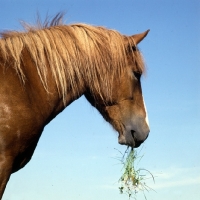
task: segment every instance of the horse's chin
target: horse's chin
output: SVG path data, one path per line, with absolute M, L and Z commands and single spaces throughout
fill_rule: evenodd
M 133 137 L 132 140 L 127 140 L 127 139 L 124 134 L 119 134 L 118 141 L 118 143 L 122 145 L 126 145 L 134 148 L 137 147 L 139 147 L 135 145 L 135 142 Z

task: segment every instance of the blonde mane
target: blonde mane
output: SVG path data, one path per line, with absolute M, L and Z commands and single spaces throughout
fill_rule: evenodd
M 26 79 L 25 75 L 21 66 L 22 61 L 22 51 L 26 48 L 35 64 L 38 74 L 45 89 L 48 93 L 47 74 L 47 66 L 50 67 L 60 95 L 65 99 L 68 90 L 71 89 L 75 92 L 80 84 L 89 84 L 91 92 L 98 92 L 101 96 L 102 90 L 106 90 L 107 98 L 111 95 L 111 89 L 114 77 L 119 77 L 122 71 L 126 69 L 127 63 L 127 50 L 124 43 L 124 36 L 114 30 L 110 30 L 102 27 L 98 27 L 84 24 L 80 24 L 64 25 L 62 22 L 63 14 L 58 14 L 54 19 L 49 22 L 45 21 L 44 25 L 39 24 L 35 27 L 24 24 L 26 31 L 24 32 L 13 32 L 15 31 L 1 33 L 0 46 L 0 58 L 5 62 L 8 60 L 14 63 L 14 67 L 21 81 L 25 83 Z M 140 71 L 143 71 L 144 65 L 139 51 L 132 51 L 132 57 L 135 61 Z

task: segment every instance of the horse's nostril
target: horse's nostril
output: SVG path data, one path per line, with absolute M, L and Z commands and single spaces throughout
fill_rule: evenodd
M 134 139 L 135 139 L 134 134 L 136 131 L 132 130 L 131 129 L 131 134 Z
M 143 141 L 138 141 L 136 137 L 135 136 L 135 132 L 137 131 L 131 130 L 131 134 L 134 140 L 135 144 L 134 148 L 136 148 L 140 146 L 142 142 Z

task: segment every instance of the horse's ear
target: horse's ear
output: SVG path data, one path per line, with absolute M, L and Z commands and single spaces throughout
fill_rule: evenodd
M 128 42 L 130 46 L 130 41 L 133 41 L 135 43 L 131 45 L 134 46 L 140 43 L 147 35 L 150 30 L 148 28 L 148 30 L 142 33 L 133 35 L 129 37 Z

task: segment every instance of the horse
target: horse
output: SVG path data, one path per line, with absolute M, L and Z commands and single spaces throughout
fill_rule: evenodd
M 146 36 L 150 30 L 130 36 L 123 35 L 117 31 L 98 26 L 94 26 L 80 23 L 67 25 L 63 23 L 63 15 L 59 13 L 51 20 L 42 24 L 40 22 L 36 27 L 24 23 L 24 31 L 7 31 L 1 32 L 0 39 L 0 199 L 1 199 L 11 174 L 21 169 L 30 161 L 44 128 L 47 124 L 75 100 L 84 95 L 91 105 L 95 107 L 107 122 L 111 124 L 118 133 L 118 140 L 119 144 L 126 145 L 136 149 L 147 138 L 150 131 L 148 120 L 148 116 L 142 94 L 141 81 L 140 79 L 145 70 L 145 67 L 142 55 L 137 46 Z

